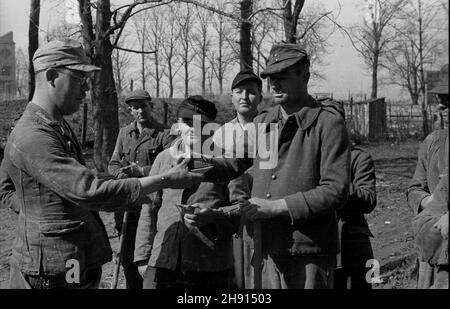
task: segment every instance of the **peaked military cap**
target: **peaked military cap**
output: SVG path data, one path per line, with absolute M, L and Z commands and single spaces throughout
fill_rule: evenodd
M 137 90 L 135 90 L 128 94 L 125 98 L 125 103 L 129 104 L 128 103 L 133 100 L 146 100 L 151 101 L 152 99 L 148 92 L 144 90 L 140 89 Z
M 239 84 L 247 80 L 251 80 L 256 82 L 260 88 L 262 85 L 262 80 L 250 69 L 244 69 L 237 73 L 237 74 L 233 80 L 232 82 L 231 89 L 233 89 Z
M 62 67 L 85 72 L 89 72 L 101 70 L 99 67 L 91 65 L 82 45 L 78 41 L 71 39 L 67 39 L 63 40 L 53 40 L 39 47 L 36 51 L 33 57 L 33 62 L 35 73 L 51 68 L 60 68 Z
M 309 64 L 309 58 L 305 50 L 298 45 L 294 44 L 280 43 L 282 44 L 274 44 L 271 49 L 267 65 L 265 69 L 261 74 L 261 78 L 265 78 L 269 75 L 279 73 L 289 67 L 300 61 L 305 61 Z

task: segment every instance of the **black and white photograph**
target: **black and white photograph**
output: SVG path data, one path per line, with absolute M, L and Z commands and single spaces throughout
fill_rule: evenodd
M 449 201 L 449 1 L 443 0 L 0 0 L 0 289 L 86 289 L 155 290 L 154 295 L 165 295 L 167 304 L 276 304 L 283 299 L 274 290 L 321 289 L 336 290 L 449 289 L 448 259 Z

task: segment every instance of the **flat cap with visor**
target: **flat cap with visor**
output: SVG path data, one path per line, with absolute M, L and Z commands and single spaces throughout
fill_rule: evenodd
M 279 73 L 298 62 L 303 61 L 309 64 L 309 58 L 305 50 L 298 45 L 294 44 L 280 43 L 282 44 L 274 44 L 271 49 L 268 60 L 267 65 L 263 72 L 261 73 L 261 77 L 265 78 L 273 74 Z
M 63 40 L 53 40 L 39 47 L 36 51 L 33 57 L 33 61 L 34 69 L 36 73 L 52 68 L 65 68 L 85 72 L 87 73 L 101 70 L 101 68 L 90 64 L 89 58 L 87 57 L 82 44 L 75 40 L 69 39 Z

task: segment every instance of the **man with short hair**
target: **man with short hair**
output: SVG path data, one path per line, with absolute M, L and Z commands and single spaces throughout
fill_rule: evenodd
M 251 204 L 242 208 L 243 213 L 249 221 L 260 220 L 262 235 L 262 262 L 262 288 L 289 289 L 332 288 L 333 276 L 339 245 L 336 211 L 347 201 L 350 178 L 350 152 L 349 141 L 344 119 L 335 109 L 323 106 L 308 94 L 307 86 L 310 76 L 308 54 L 296 44 L 274 44 L 271 50 L 267 66 L 260 76 L 264 78 L 268 77 L 275 107 L 263 112 L 254 119 L 255 124 L 278 124 L 278 145 L 277 149 L 278 159 L 274 168 L 261 167 L 262 159 L 257 155 L 253 163 L 253 180 Z M 205 180 L 214 179 L 214 173 L 233 169 L 229 160 L 217 159 L 206 160 L 215 164 L 215 168 L 205 174 Z M 268 138 L 271 128 L 256 138 Z M 241 166 L 240 173 L 246 170 Z
M 64 117 L 76 113 L 89 88 L 87 81 L 88 73 L 101 69 L 89 64 L 82 45 L 74 40 L 54 40 L 38 48 L 33 58 L 36 81 L 36 88 L 33 97 L 12 132 L 7 142 L 0 180 L 0 201 L 6 205 L 17 204 L 19 209 L 17 232 L 12 251 L 10 288 L 42 289 L 63 288 L 97 288 L 100 282 L 103 264 L 111 260 L 112 253 L 104 225 L 97 211 L 113 211 L 119 209 L 131 210 L 147 200 L 147 195 L 165 187 L 184 188 L 203 180 L 203 175 L 187 172 L 187 159 L 164 174 L 139 178 L 116 180 L 100 179 L 95 172 L 86 167 L 79 142 Z
M 236 117 L 217 130 L 213 138 L 215 144 L 224 150 L 224 156 L 232 158 L 236 157 L 240 155 L 251 157 L 254 151 L 254 134 L 253 121 L 258 113 L 258 106 L 262 100 L 262 80 L 251 70 L 245 69 L 237 73 L 232 82 L 231 88 L 232 92 L 231 96 L 233 106 L 236 112 Z M 237 288 L 244 288 L 250 286 L 250 281 L 252 281 L 251 257 L 253 248 L 251 240 L 248 236 L 244 225 L 241 224 L 238 231 L 233 239 L 234 271 L 233 285 Z M 241 176 L 229 182 L 228 187 L 232 197 L 242 200 L 247 200 L 251 197 L 252 181 L 251 171 L 248 171 Z
M 138 89 L 132 92 L 125 97 L 125 101 L 134 120 L 132 123 L 121 129 L 118 135 L 114 152 L 109 163 L 108 169 L 109 173 L 119 179 L 123 179 L 133 177 L 143 177 L 149 174 L 152 165 L 156 157 L 162 150 L 166 149 L 175 138 L 167 127 L 155 121 L 151 114 L 151 98 L 147 91 Z M 133 262 L 134 247 L 139 216 L 139 208 L 135 211 L 127 211 L 126 222 L 124 234 L 123 247 L 120 253 L 125 276 L 127 289 L 142 289 L 142 278 L 138 272 L 137 267 Z M 124 218 L 124 211 L 116 211 L 114 217 L 116 230 L 121 233 L 122 225 Z M 149 204 L 160 203 L 160 197 L 155 200 Z

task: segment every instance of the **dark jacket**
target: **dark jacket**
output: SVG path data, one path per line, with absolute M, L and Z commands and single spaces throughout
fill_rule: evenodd
M 11 265 L 26 274 L 58 276 L 64 276 L 67 270 L 66 262 L 71 259 L 76 259 L 80 264 L 80 273 L 92 268 L 96 268 L 111 260 L 112 252 L 104 226 L 96 210 L 112 211 L 124 206 L 133 207 L 138 203 L 140 184 L 137 179 L 115 180 L 101 180 L 85 166 L 80 146 L 67 122 L 60 123 L 54 120 L 42 109 L 33 103 L 29 103 L 22 117 L 16 125 L 9 138 L 2 167 L 2 177 L 10 177 L 15 188 L 2 186 L 0 194 L 3 204 L 10 205 L 15 198 L 18 203 L 19 213 L 17 232 L 13 247 Z
M 444 129 L 440 130 L 437 130 L 430 134 L 422 143 L 418 152 L 418 160 L 415 172 L 407 190 L 407 200 L 409 205 L 413 210 L 416 216 L 420 211 L 420 205 L 422 200 L 434 191 L 439 181 L 440 169 L 438 165 L 439 159 L 439 153 L 441 146 L 445 144 L 445 140 L 448 135 L 448 129 Z
M 366 261 L 373 258 L 373 254 L 369 237 L 373 237 L 364 215 L 370 213 L 375 207 L 377 202 L 376 195 L 376 179 L 374 163 L 370 155 L 361 148 L 357 147 L 352 147 L 351 154 L 351 180 L 348 200 L 344 207 L 337 212 L 338 216 L 341 240 L 341 253 L 338 257 L 338 267 L 365 267 Z
M 346 203 L 350 178 L 350 152 L 348 135 L 343 117 L 333 108 L 323 107 L 311 97 L 301 110 L 283 121 L 279 105 L 257 116 L 253 123 L 279 124 L 278 159 L 274 168 L 262 168 L 260 156 L 254 158 L 252 196 L 267 199 L 282 199 L 286 201 L 290 216 L 262 220 L 262 237 L 263 253 L 287 255 L 323 255 L 334 254 L 339 251 L 339 244 L 336 211 Z M 231 170 L 230 176 L 236 168 L 245 171 L 245 159 L 236 159 L 233 164 L 228 160 L 214 160 L 217 168 L 206 174 L 207 180 L 214 179 L 216 172 Z M 258 134 L 258 138 L 269 138 L 269 134 Z
M 148 265 L 155 267 L 175 270 L 179 261 L 180 271 L 201 271 L 205 272 L 226 270 L 231 268 L 233 264 L 231 236 L 237 231 L 238 223 L 227 217 L 223 217 L 208 225 L 201 227 L 200 231 L 214 243 L 215 247 L 213 251 L 187 229 L 182 219 L 183 217 L 176 205 L 181 204 L 190 204 L 199 203 L 211 208 L 216 209 L 228 206 L 242 198 L 248 198 L 248 190 L 234 181 L 230 191 L 227 183 L 216 183 L 204 182 L 187 189 L 163 189 L 162 204 L 158 210 L 157 223 L 154 222 L 150 207 L 143 205 L 137 231 L 134 258 L 135 262 L 149 260 Z M 149 175 L 155 175 L 169 170 L 175 163 L 170 150 L 178 149 L 180 140 L 171 149 L 167 149 L 158 155 Z M 152 231 L 156 224 L 156 236 Z
M 148 176 L 152 164 L 159 153 L 170 146 L 171 142 L 175 139 L 175 136 L 170 135 L 170 129 L 160 124 L 152 123 L 152 128 L 144 128 L 141 135 L 138 130 L 136 120 L 124 128 L 120 129 L 115 148 L 108 167 L 109 173 L 117 178 L 127 178 L 127 175 L 121 172 L 119 168 L 123 167 L 122 163 L 124 159 L 127 165 L 133 162 L 144 168 L 144 174 Z

